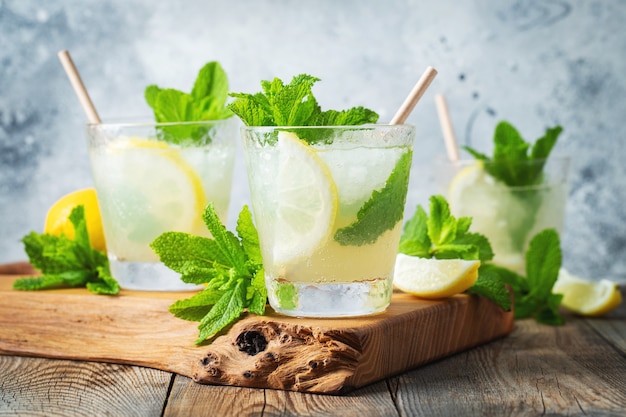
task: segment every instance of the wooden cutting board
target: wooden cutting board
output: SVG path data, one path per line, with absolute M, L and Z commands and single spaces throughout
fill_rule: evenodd
M 17 275 L 0 275 L 0 354 L 8 354 L 138 365 L 172 372 L 190 377 L 198 383 L 266 388 L 329 394 L 342 394 L 368 384 L 487 342 L 510 333 L 513 327 L 513 313 L 506 313 L 494 304 L 480 297 L 460 295 L 441 301 L 422 300 L 406 294 L 395 293 L 388 311 L 375 316 L 347 319 L 299 319 L 278 315 L 269 309 L 266 316 L 247 315 L 211 344 L 196 347 L 197 324 L 177 319 L 167 311 L 173 300 L 190 297 L 190 293 L 162 293 L 123 291 L 117 296 L 96 296 L 83 289 L 68 289 L 28 292 L 11 290 Z

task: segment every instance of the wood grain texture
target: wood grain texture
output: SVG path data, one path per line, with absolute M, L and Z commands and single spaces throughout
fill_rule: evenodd
M 187 297 L 189 293 L 147 293 L 125 292 L 115 297 L 94 295 L 80 289 L 33 292 L 12 291 L 8 283 L 12 280 L 0 277 L 4 287 L 0 289 L 0 297 L 9 301 L 0 305 L 0 353 L 138 365 L 189 376 L 201 383 L 278 389 L 318 393 L 344 393 L 437 359 L 506 335 L 512 328 L 512 316 L 482 298 L 459 295 L 444 301 L 426 301 L 404 294 L 395 294 L 391 306 L 384 314 L 356 319 L 297 319 L 271 313 L 266 317 L 246 316 L 210 345 L 198 347 L 192 344 L 197 334 L 197 324 L 177 319 L 166 310 L 174 300 Z M 254 356 L 236 342 L 245 333 L 261 334 L 267 345 Z
M 427 415 L 436 416 L 465 415 L 469 416 L 562 415 L 626 416 L 626 355 L 609 344 L 604 337 L 589 326 L 584 319 L 568 316 L 566 325 L 553 327 L 538 324 L 531 320 L 517 321 L 515 329 L 508 337 L 452 357 L 444 361 L 433 363 L 390 380 L 392 395 L 403 415 Z M 616 337 L 626 338 L 626 327 L 616 326 Z M 596 323 L 604 323 L 600 318 Z
M 172 374 L 152 369 L 113 364 L 5 356 L 0 355 L 0 415 L 21 416 L 61 416 L 65 417 L 80 416 L 151 416 L 160 415 L 167 397 L 167 393 Z

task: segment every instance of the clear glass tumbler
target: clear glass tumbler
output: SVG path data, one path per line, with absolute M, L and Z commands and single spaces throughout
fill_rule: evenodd
M 366 125 L 361 126 L 303 127 L 242 127 L 243 146 L 249 181 L 254 216 L 258 231 L 270 304 L 275 311 L 291 316 L 318 317 L 360 316 L 384 311 L 391 301 L 393 272 L 400 236 L 411 163 L 415 128 L 408 125 Z
M 161 291 L 193 290 L 199 286 L 181 282 L 177 274 L 163 265 L 148 245 L 163 232 L 176 231 L 205 236 L 210 235 L 202 219 L 203 210 L 209 202 L 213 203 L 222 221 L 226 221 L 230 196 L 237 137 L 236 118 L 219 121 L 173 123 L 101 124 L 89 124 L 87 128 L 91 166 L 102 219 L 111 273 L 123 289 Z
M 543 172 L 532 185 L 520 186 L 511 186 L 489 175 L 490 163 L 476 160 L 440 161 L 437 165 L 435 176 L 441 191 L 447 195 L 451 211 L 456 216 L 468 216 L 473 218 L 470 230 L 484 234 L 490 241 L 494 254 L 494 263 L 525 275 L 525 253 L 531 239 L 542 230 L 554 227 L 560 234 L 563 230 L 568 189 L 568 180 L 570 161 L 568 157 L 555 157 L 544 160 L 537 160 L 509 166 L 510 171 L 525 175 L 536 172 Z

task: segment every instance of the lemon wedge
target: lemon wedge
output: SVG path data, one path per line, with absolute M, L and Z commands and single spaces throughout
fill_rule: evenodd
M 553 293 L 563 294 L 562 306 L 575 313 L 586 316 L 601 316 L 611 311 L 620 305 L 622 299 L 620 291 L 616 283 L 609 280 L 603 279 L 599 281 L 592 281 L 575 276 L 571 274 L 566 270 L 562 268 L 559 272 L 559 276 L 553 288 Z
M 44 228 L 44 233 L 55 235 L 59 235 L 63 234 L 70 239 L 73 239 L 75 234 L 74 228 L 69 218 L 71 211 L 77 206 L 82 204 L 85 208 L 85 218 L 91 246 L 95 249 L 102 251 L 106 251 L 106 246 L 98 202 L 96 192 L 94 188 L 87 188 L 72 192 L 63 196 L 52 205 L 48 211 L 46 216 Z
M 112 251 L 134 261 L 154 261 L 155 255 L 148 245 L 161 233 L 168 231 L 178 231 L 190 233 L 199 233 L 205 230 L 202 221 L 202 212 L 208 203 L 201 178 L 182 156 L 178 148 L 173 147 L 164 142 L 152 141 L 140 138 L 134 138 L 123 142 L 115 142 L 105 150 L 106 155 L 92 157 L 94 177 L 98 185 L 103 220 L 107 230 L 107 244 Z
M 326 243 L 332 232 L 338 208 L 338 197 L 337 188 L 329 168 L 317 154 L 315 150 L 292 133 L 280 131 L 278 135 L 277 149 L 278 153 L 277 203 L 274 251 L 274 261 L 278 263 L 290 263 L 307 256 Z
M 396 258 L 394 277 L 394 286 L 403 291 L 423 298 L 436 299 L 449 297 L 464 291 L 473 285 L 477 278 L 480 261 L 476 260 L 444 259 L 429 259 L 405 255 L 400 253 Z

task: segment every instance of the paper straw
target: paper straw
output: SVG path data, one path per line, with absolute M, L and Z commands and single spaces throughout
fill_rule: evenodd
M 74 64 L 68 51 L 66 50 L 58 51 L 58 56 L 65 71 L 85 113 L 90 123 L 97 124 L 101 123 L 101 121 L 78 72 Z
M 459 160 L 458 148 L 447 105 L 445 97 L 441 94 L 434 95 L 438 115 L 449 160 L 454 162 Z
M 437 74 L 437 72 L 433 67 L 429 66 L 418 81 L 405 100 L 392 119 L 390 124 L 403 124 L 406 120 L 430 84 Z

